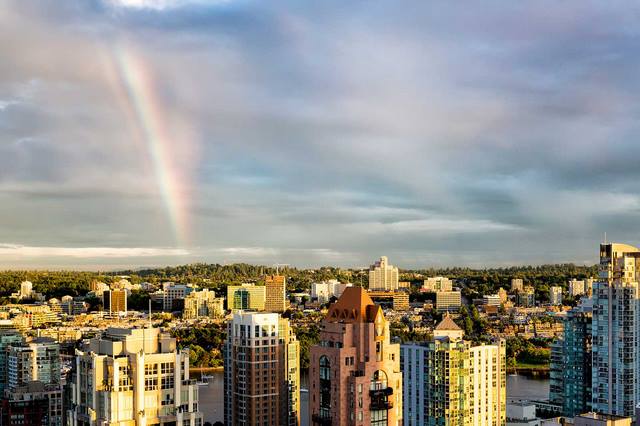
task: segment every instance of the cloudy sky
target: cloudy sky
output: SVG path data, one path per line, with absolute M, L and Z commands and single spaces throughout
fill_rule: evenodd
M 245 262 L 269 264 L 365 266 L 384 253 L 399 267 L 458 265 L 481 266 L 567 262 L 593 263 L 605 231 L 609 239 L 640 245 L 640 5 L 636 2 L 569 1 L 401 2 L 391 1 L 101 0 L 2 0 L 0 8 L 0 268 L 38 267 L 106 268 L 203 262 Z

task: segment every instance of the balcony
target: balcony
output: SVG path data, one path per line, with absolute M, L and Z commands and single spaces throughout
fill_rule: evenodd
M 371 402 L 370 407 L 371 410 L 388 410 L 393 408 L 393 402 L 388 399 L 389 396 L 393 395 L 393 390 L 390 386 L 382 389 L 370 390 L 370 398 Z
M 332 421 L 330 417 L 323 417 L 318 414 L 313 414 L 312 417 L 312 421 L 314 425 L 325 426 L 330 426 L 332 425 Z
M 393 388 L 391 387 L 385 387 L 387 388 L 380 389 L 370 390 L 370 397 L 372 398 L 382 396 L 388 396 L 393 395 Z

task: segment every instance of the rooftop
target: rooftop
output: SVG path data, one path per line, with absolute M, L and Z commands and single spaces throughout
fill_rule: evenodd
M 374 322 L 376 315 L 381 308 L 375 304 L 365 290 L 361 287 L 347 287 L 339 299 L 335 303 L 331 305 L 327 314 L 326 320 L 332 322 L 344 322 L 348 323 L 363 322 Z
M 443 319 L 435 328 L 435 330 L 460 331 L 462 330 L 453 320 L 450 315 L 446 314 Z

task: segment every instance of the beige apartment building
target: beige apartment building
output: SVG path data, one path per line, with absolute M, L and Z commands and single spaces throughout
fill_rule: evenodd
M 453 281 L 446 277 L 439 276 L 437 277 L 430 277 L 423 281 L 422 292 L 432 292 L 447 291 L 451 291 L 453 287 Z
M 76 367 L 71 382 L 71 398 L 72 408 L 67 412 L 70 424 L 78 426 L 133 426 L 162 425 L 201 426 L 203 422 L 202 414 L 198 410 L 198 388 L 194 380 L 189 380 L 189 361 L 188 350 L 177 351 L 175 339 L 155 328 L 128 329 L 124 328 L 108 328 L 102 336 L 93 338 L 82 350 L 76 350 Z
M 186 319 L 211 318 L 220 318 L 224 316 L 224 299 L 216 297 L 215 291 L 205 289 L 205 290 L 193 292 L 186 296 L 184 300 L 183 318 Z

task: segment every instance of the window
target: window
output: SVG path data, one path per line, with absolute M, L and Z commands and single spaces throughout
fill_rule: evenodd
M 331 418 L 331 373 L 330 362 L 327 356 L 323 355 L 319 360 L 320 406 L 320 418 Z

